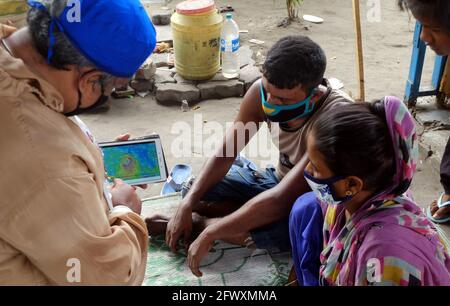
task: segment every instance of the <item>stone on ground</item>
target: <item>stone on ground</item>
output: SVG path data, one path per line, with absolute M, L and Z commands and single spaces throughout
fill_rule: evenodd
M 213 82 L 198 84 L 198 88 L 200 91 L 200 96 L 202 100 L 213 99 L 218 99 L 232 97 L 241 97 L 244 93 L 244 84 L 237 80 L 231 80 L 227 81 Z
M 156 99 L 162 104 L 168 105 L 172 105 L 181 104 L 182 100 L 186 100 L 189 102 L 187 103 L 196 102 L 200 100 L 200 92 L 198 88 L 193 85 L 185 84 L 181 84 L 168 83 L 164 84 L 157 85 L 156 95 Z

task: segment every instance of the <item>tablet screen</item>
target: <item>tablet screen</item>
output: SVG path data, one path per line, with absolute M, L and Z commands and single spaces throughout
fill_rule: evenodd
M 102 149 L 104 156 L 105 170 L 110 178 L 119 178 L 125 181 L 129 184 L 135 184 L 152 182 L 152 181 L 156 182 L 162 179 L 157 149 L 155 142 L 147 142 L 143 143 L 127 144 L 102 147 Z

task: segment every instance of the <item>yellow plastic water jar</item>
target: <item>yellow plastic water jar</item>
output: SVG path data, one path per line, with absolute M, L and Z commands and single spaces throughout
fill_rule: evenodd
M 187 80 L 206 80 L 211 78 L 217 73 L 220 68 L 220 39 L 223 22 L 223 18 L 219 13 L 213 0 L 189 0 L 179 3 L 176 7 L 176 11 L 171 18 L 171 23 L 173 38 L 175 65 L 177 73 Z
M 4 23 L 8 20 L 12 21 L 16 27 L 21 27 L 26 25 L 26 13 L 28 10 L 27 0 L 0 0 L 0 23 Z

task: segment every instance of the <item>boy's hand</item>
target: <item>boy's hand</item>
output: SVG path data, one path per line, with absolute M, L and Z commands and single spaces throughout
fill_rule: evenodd
M 188 259 L 187 259 L 189 267 L 194 275 L 198 277 L 202 277 L 203 273 L 199 269 L 201 261 L 208 253 L 215 241 L 204 232 L 190 245 L 188 253 Z
M 166 243 L 174 253 L 177 253 L 178 240 L 182 237 L 184 238 L 184 243 L 186 250 L 188 250 L 191 237 L 192 229 L 192 209 L 188 206 L 180 204 L 174 216 L 170 220 L 167 226 L 166 233 Z

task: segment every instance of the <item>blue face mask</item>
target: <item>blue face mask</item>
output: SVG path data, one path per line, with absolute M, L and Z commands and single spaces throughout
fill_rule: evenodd
M 314 110 L 315 103 L 311 103 L 311 100 L 314 95 L 314 91 L 305 99 L 295 104 L 289 105 L 275 105 L 271 104 L 266 101 L 266 95 L 261 81 L 260 89 L 261 93 L 262 107 L 264 112 L 268 118 L 271 122 L 284 123 L 288 123 L 294 120 L 304 118 L 311 114 Z
M 345 179 L 345 177 L 339 176 L 334 177 L 326 179 L 318 179 L 312 176 L 313 175 L 305 170 L 304 173 L 304 177 L 319 201 L 328 205 L 341 205 L 347 202 L 353 198 L 353 196 L 348 196 L 341 198 L 337 197 L 334 191 L 333 184 L 341 180 Z

